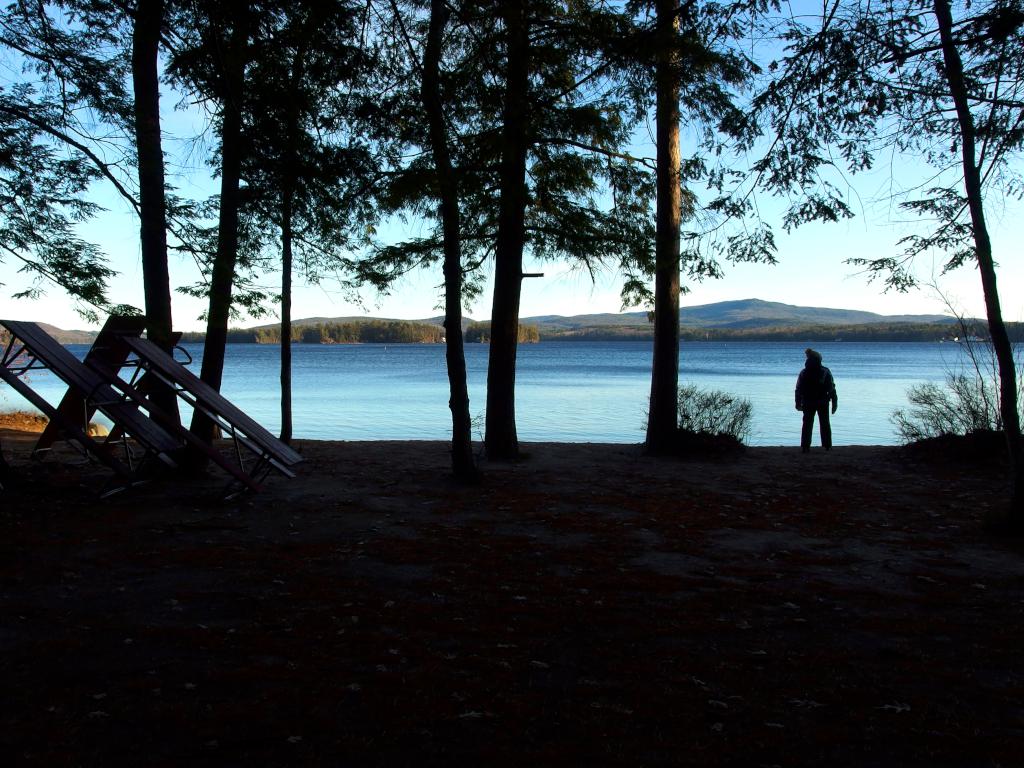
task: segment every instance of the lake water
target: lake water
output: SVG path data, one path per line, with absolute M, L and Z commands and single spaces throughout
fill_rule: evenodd
M 441 440 L 451 438 L 444 345 L 294 345 L 294 433 L 297 438 L 349 440 L 415 439 Z M 519 439 L 525 441 L 642 443 L 650 382 L 651 344 L 640 342 L 543 342 L 519 347 L 516 408 Z M 917 383 L 942 381 L 947 370 L 964 364 L 966 355 L 958 345 L 933 343 L 815 343 L 836 378 L 840 411 L 832 418 L 835 445 L 898 443 L 890 418 L 893 409 L 906 406 L 906 390 Z M 793 385 L 804 360 L 804 343 L 688 342 L 681 344 L 681 380 L 748 398 L 753 403 L 752 445 L 798 444 L 800 417 L 793 407 Z M 279 348 L 273 345 L 229 344 L 222 392 L 274 433 L 279 429 Z M 474 437 L 482 437 L 488 345 L 467 345 L 471 412 L 480 424 Z M 33 372 L 31 384 L 53 403 L 58 401 L 64 388 L 45 372 Z M 0 408 L 24 408 L 28 405 L 10 388 L 0 384 Z M 195 360 L 190 366 L 198 375 L 202 346 L 185 345 Z M 81 357 L 88 347 L 74 344 L 69 348 Z

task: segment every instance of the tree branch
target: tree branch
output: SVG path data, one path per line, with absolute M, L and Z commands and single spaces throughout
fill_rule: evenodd
M 654 159 L 634 156 L 627 153 L 611 150 L 569 138 L 547 137 L 540 137 L 535 140 L 535 144 L 568 145 L 599 154 L 606 157 L 620 159 L 639 164 L 651 170 L 656 170 L 656 163 Z
M 122 183 L 109 169 L 111 164 L 107 163 L 88 147 L 65 133 L 57 129 L 26 111 L 14 108 L 7 104 L 0 103 L 0 110 L 5 112 L 34 126 L 40 130 L 66 143 L 79 151 L 91 160 L 99 172 L 112 183 L 119 193 L 133 208 L 138 215 L 140 211 L 140 203 Z

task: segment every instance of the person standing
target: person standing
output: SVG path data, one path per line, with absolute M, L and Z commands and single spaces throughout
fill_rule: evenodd
M 795 391 L 795 405 L 803 414 L 801 437 L 801 448 L 803 453 L 809 453 L 815 417 L 817 415 L 822 446 L 826 451 L 831 450 L 832 440 L 829 407 L 831 403 L 831 414 L 836 412 L 838 405 L 838 398 L 835 383 L 830 369 L 822 365 L 822 354 L 808 347 L 805 351 L 806 359 L 805 366 L 798 376 Z

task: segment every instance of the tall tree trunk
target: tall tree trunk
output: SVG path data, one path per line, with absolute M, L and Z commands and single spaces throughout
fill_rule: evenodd
M 292 242 L 292 218 L 294 187 L 294 182 L 290 175 L 283 184 L 282 197 L 282 284 L 281 307 L 280 348 L 281 419 L 280 439 L 287 444 L 291 442 L 293 433 L 292 390 L 292 281 L 293 265 Z
M 450 392 L 449 406 L 452 416 L 452 466 L 455 477 L 463 482 L 473 482 L 479 478 L 472 450 L 471 421 L 462 325 L 462 265 L 459 188 L 449 151 L 448 134 L 443 111 L 439 75 L 442 39 L 447 16 L 445 0 L 431 0 L 430 23 L 424 54 L 421 96 L 427 116 L 431 148 L 434 158 L 440 203 L 444 250 L 446 359 Z
M 172 349 L 172 315 L 166 232 L 166 209 L 159 98 L 158 56 L 163 10 L 163 0 L 139 0 L 135 14 L 132 45 L 132 68 L 140 205 L 140 238 L 147 334 L 152 341 L 169 353 Z M 177 415 L 177 397 L 169 387 L 155 384 L 151 395 L 158 406 L 167 412 Z
M 657 0 L 656 129 L 657 159 L 656 188 L 656 232 L 655 307 L 652 379 L 646 446 L 650 452 L 657 453 L 671 450 L 675 440 L 678 422 L 679 322 L 681 202 L 679 125 L 680 121 L 679 101 L 681 73 L 679 69 L 678 40 L 679 20 L 675 0 Z
M 529 43 L 524 0 L 507 0 L 500 6 L 507 39 L 506 79 L 502 119 L 500 179 L 500 199 L 498 219 L 487 387 L 485 446 L 488 458 L 500 460 L 514 458 L 519 454 L 515 417 L 515 378 L 523 256 L 525 241 L 526 175 L 528 144 Z
M 288 160 L 283 168 L 282 189 L 282 295 L 280 343 L 281 359 L 280 379 L 281 389 L 281 441 L 290 444 L 293 436 L 292 343 L 293 223 L 295 194 L 297 186 L 299 115 L 299 105 L 297 100 L 290 105 L 287 118 L 285 156 Z M 293 92 L 298 93 L 304 79 L 308 33 L 311 25 L 315 23 L 316 14 L 310 13 L 304 17 L 300 44 L 293 59 L 290 77 Z
M 241 2 L 225 55 L 225 91 L 223 107 L 220 203 L 217 246 L 211 278 L 206 337 L 200 378 L 218 392 L 221 387 L 226 350 L 227 333 L 238 248 L 239 230 L 241 155 L 241 126 L 247 34 L 247 6 Z M 213 440 L 214 422 L 197 410 L 193 417 L 191 430 L 207 443 Z
M 1008 523 L 1015 530 L 1024 530 L 1024 465 L 1021 448 L 1021 431 L 1018 406 L 1016 370 L 1012 346 L 1002 316 L 991 242 L 985 220 L 981 175 L 976 154 L 976 131 L 964 78 L 963 64 L 952 33 L 953 23 L 949 0 L 933 0 L 934 11 L 940 33 L 946 77 L 957 112 L 960 133 L 964 187 L 968 202 L 979 272 L 981 277 L 989 330 L 998 365 L 1000 384 L 1000 410 L 1011 470 L 1011 502 Z

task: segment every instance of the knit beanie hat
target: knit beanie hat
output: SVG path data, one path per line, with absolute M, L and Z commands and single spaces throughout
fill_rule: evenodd
M 804 351 L 809 361 L 813 360 L 819 363 L 822 361 L 822 354 L 810 348 L 808 348 Z

